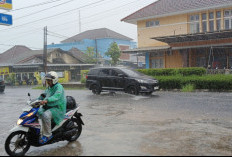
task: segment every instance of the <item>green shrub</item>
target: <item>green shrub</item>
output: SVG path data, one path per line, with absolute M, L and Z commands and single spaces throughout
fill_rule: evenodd
M 180 74 L 184 76 L 188 76 L 195 75 L 201 76 L 205 74 L 206 74 L 206 69 L 204 68 L 182 68 L 178 69 L 178 74 Z
M 187 76 L 196 75 L 201 76 L 205 74 L 206 74 L 206 69 L 204 68 L 179 68 L 175 69 L 174 68 L 170 69 L 139 69 L 138 71 L 147 75 L 152 76 L 169 76 L 178 75 Z
M 182 86 L 182 87 L 181 91 L 184 92 L 193 92 L 195 89 L 195 85 L 191 84 L 189 84 Z
M 177 70 L 175 69 L 139 69 L 138 71 L 147 75 L 152 76 L 168 76 L 175 75 L 177 74 Z
M 86 83 L 86 75 L 88 74 L 89 70 L 81 70 L 81 83 Z
M 159 80 L 159 84 L 161 89 L 181 89 L 182 87 L 187 85 L 190 84 L 194 85 L 196 89 L 200 89 L 219 90 L 232 90 L 232 75 L 213 75 L 195 76 L 197 75 L 190 76 L 186 76 L 184 77 L 180 75 L 175 75 L 177 76 L 156 76 L 155 78 Z

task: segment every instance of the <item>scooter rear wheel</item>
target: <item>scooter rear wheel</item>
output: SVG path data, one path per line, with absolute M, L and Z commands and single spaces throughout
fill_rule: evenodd
M 72 142 L 77 140 L 81 134 L 82 130 L 82 125 L 80 121 L 76 119 L 72 122 L 74 122 L 74 128 L 76 128 L 76 134 L 68 139 L 67 141 Z
M 30 146 L 29 142 L 27 138 L 27 133 L 23 131 L 16 131 L 18 132 L 14 132 L 10 134 L 5 143 L 5 149 L 8 155 L 13 156 L 24 156 L 30 148 Z

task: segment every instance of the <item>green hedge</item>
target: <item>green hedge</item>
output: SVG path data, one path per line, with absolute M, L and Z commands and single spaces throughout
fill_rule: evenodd
M 181 69 L 149 69 L 137 70 L 139 71 L 147 75 L 148 75 L 152 76 L 158 80 L 159 80 L 159 84 L 161 89 L 180 89 L 184 86 L 190 84 L 195 85 L 193 86 L 197 89 L 205 89 L 221 91 L 226 90 L 232 90 L 232 75 L 204 75 L 207 71 L 203 68 L 185 68 Z M 85 83 L 86 79 L 85 77 L 88 72 L 88 70 L 82 70 L 81 73 L 82 79 L 82 83 Z
M 89 71 L 90 70 L 81 70 L 81 83 L 86 83 L 86 76 Z
M 184 77 L 179 75 L 180 76 L 156 76 L 155 78 L 159 80 L 159 84 L 161 89 L 180 89 L 184 86 L 188 84 L 190 84 L 194 85 L 196 89 L 200 89 L 219 90 L 232 90 L 232 75 L 214 75 L 196 76 L 188 76 Z
M 205 74 L 206 74 L 206 69 L 204 68 L 178 68 L 174 69 L 139 69 L 138 71 L 147 75 L 152 76 L 169 76 L 178 75 L 187 76 L 196 75 L 201 76 Z

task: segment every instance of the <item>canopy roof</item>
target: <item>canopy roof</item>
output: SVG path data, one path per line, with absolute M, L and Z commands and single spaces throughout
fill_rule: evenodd
M 171 43 L 179 43 L 195 41 L 203 41 L 212 40 L 221 39 L 232 38 L 232 30 L 226 30 L 222 31 L 210 32 L 202 33 L 190 34 L 186 34 L 171 36 L 155 37 L 151 39 L 153 39 L 170 44 Z

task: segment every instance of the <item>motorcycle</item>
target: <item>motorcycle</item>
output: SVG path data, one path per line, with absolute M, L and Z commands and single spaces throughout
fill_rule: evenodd
M 76 141 L 79 137 L 81 135 L 83 122 L 81 118 L 82 114 L 78 113 L 79 107 L 74 98 L 70 96 L 67 96 L 67 112 L 65 115 L 65 119 L 61 122 L 59 126 L 56 126 L 54 122 L 52 122 L 52 130 L 53 138 L 49 141 L 43 145 L 39 143 L 40 132 L 41 128 L 42 121 L 38 118 L 37 113 L 41 106 L 40 104 L 41 100 L 32 100 L 30 99 L 27 103 L 28 107 L 24 109 L 22 114 L 17 122 L 17 126 L 10 130 L 11 133 L 6 140 L 5 145 L 5 149 L 8 155 L 13 156 L 24 156 L 30 148 L 31 146 L 38 147 L 62 141 L 70 141 L 68 142 Z M 29 98 L 30 96 L 29 92 L 28 94 Z

